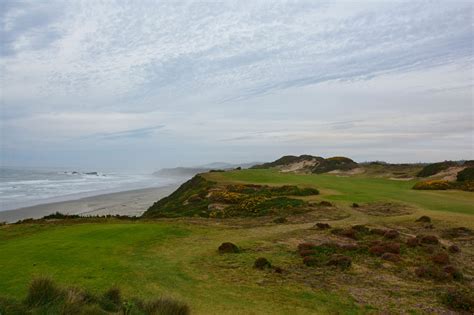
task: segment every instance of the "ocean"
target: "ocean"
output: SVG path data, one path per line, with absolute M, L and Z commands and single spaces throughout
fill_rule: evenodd
M 46 203 L 70 200 L 103 194 L 144 188 L 161 187 L 178 183 L 183 181 L 183 178 L 156 176 L 158 175 L 146 174 L 129 173 L 90 171 L 67 170 L 61 169 L 27 169 L 0 167 L 0 211 L 9 210 Z

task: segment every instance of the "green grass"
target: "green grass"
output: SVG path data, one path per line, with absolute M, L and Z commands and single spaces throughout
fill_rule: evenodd
M 263 286 L 256 282 L 266 275 L 252 268 L 256 253 L 246 252 L 235 255 L 218 255 L 217 248 L 221 243 L 229 240 L 245 247 L 275 233 L 272 229 L 260 228 L 243 233 L 238 229 L 199 226 L 182 223 L 150 222 L 121 222 L 110 220 L 99 223 L 65 224 L 27 224 L 0 226 L 0 296 L 20 299 L 25 296 L 27 287 L 32 278 L 46 276 L 65 286 L 77 285 L 95 293 L 103 292 L 113 286 L 120 287 L 124 295 L 153 300 L 163 295 L 179 299 L 190 306 L 193 314 L 228 313 L 291 314 L 295 313 L 306 314 L 334 312 L 353 313 L 359 310 L 348 296 L 301 286 L 296 284 Z M 267 253 L 268 257 L 278 259 L 280 253 Z
M 22 299 L 32 278 L 46 276 L 63 286 L 78 286 L 97 294 L 117 285 L 126 297 L 138 297 L 145 300 L 155 299 L 165 295 L 188 304 L 193 314 L 354 314 L 373 310 L 371 305 L 357 305 L 345 289 L 329 291 L 325 286 L 314 288 L 304 280 L 298 281 L 266 271 L 256 270 L 253 265 L 256 258 L 265 257 L 275 266 L 286 268 L 301 268 L 302 261 L 295 251 L 296 244 L 290 245 L 291 239 L 309 232 L 308 228 L 315 223 L 299 224 L 259 225 L 255 218 L 239 218 L 237 222 L 253 223 L 237 228 L 215 220 L 189 218 L 158 221 L 131 221 L 111 219 L 71 220 L 17 224 L 0 226 L 0 296 Z M 282 173 L 264 169 L 236 171 L 207 173 L 204 177 L 222 184 L 250 183 L 273 185 L 294 185 L 317 188 L 322 195 L 298 197 L 305 201 L 327 199 L 350 214 L 348 218 L 330 223 L 335 226 L 359 223 L 392 224 L 412 222 L 420 215 L 429 214 L 438 229 L 438 223 L 473 226 L 470 215 L 474 214 L 474 193 L 459 191 L 418 191 L 411 189 L 415 181 L 398 181 L 360 176 L 340 177 L 333 175 L 301 175 Z M 408 203 L 416 208 L 416 213 L 408 216 L 380 217 L 367 215 L 349 207 L 354 202 L 362 203 L 375 201 Z M 223 242 L 233 242 L 243 250 L 238 254 L 218 255 L 217 248 Z
M 314 187 L 321 191 L 321 197 L 328 200 L 341 201 L 350 203 L 354 202 L 358 203 L 380 201 L 396 201 L 410 204 L 428 210 L 452 212 L 467 214 L 474 214 L 474 195 L 472 192 L 456 191 L 418 191 L 411 189 L 416 181 L 402 181 L 379 178 L 372 178 L 360 176 L 348 177 L 343 177 L 325 174 L 323 175 L 303 175 L 287 173 L 280 173 L 274 170 L 262 169 L 234 171 L 222 173 L 213 173 L 205 176 L 213 180 L 221 181 L 275 185 L 298 185 Z

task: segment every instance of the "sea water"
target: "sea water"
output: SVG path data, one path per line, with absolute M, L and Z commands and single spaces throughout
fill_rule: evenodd
M 161 187 L 177 183 L 183 180 L 182 179 L 170 177 L 165 177 L 148 174 L 143 174 L 120 172 L 102 172 L 95 170 L 84 170 L 80 171 L 76 170 L 58 169 L 27 169 L 21 168 L 0 167 L 0 211 L 53 202 L 70 200 L 107 193 L 117 192 L 144 188 Z

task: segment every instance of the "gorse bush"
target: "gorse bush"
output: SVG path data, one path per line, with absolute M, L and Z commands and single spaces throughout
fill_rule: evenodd
M 164 217 L 197 216 L 209 218 L 219 218 L 256 216 L 273 215 L 286 215 L 294 213 L 298 213 L 308 210 L 309 204 L 303 200 L 287 197 L 290 196 L 304 196 L 319 195 L 319 190 L 309 187 L 302 188 L 292 185 L 275 186 L 244 184 L 222 185 L 206 180 L 202 175 L 197 175 L 184 184 L 171 195 L 160 200 L 147 210 L 143 217 Z
M 416 183 L 413 187 L 413 189 L 418 190 L 442 190 L 455 189 L 467 191 L 474 191 L 474 180 L 468 180 L 456 182 L 452 182 L 444 180 L 431 180 L 429 181 L 424 181 Z
M 413 187 L 413 189 L 418 190 L 446 190 L 452 188 L 452 186 L 450 182 L 445 180 L 432 180 L 430 181 L 424 181 L 416 183 Z

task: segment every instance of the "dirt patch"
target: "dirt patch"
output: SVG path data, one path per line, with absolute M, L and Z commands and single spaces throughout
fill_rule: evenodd
M 410 206 L 398 203 L 383 203 L 378 202 L 372 203 L 362 205 L 354 208 L 355 210 L 369 215 L 378 216 L 394 216 L 405 215 L 413 213 L 413 209 Z

